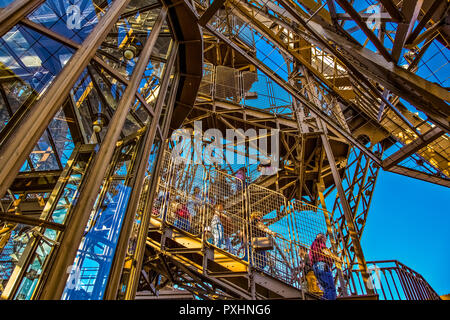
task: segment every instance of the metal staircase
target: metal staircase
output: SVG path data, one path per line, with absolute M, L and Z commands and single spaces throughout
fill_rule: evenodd
M 179 161 L 167 150 L 162 163 L 155 196 L 151 203 L 151 213 L 144 262 L 137 294 L 137 299 L 152 299 L 165 298 L 167 292 L 175 292 L 179 298 L 222 299 L 322 299 L 321 295 L 309 292 L 304 268 L 302 251 L 309 252 L 311 243 L 318 233 L 326 234 L 329 248 L 334 236 L 334 229 L 327 226 L 326 210 L 295 200 L 288 201 L 283 195 L 254 183 L 246 186 L 243 181 L 220 170 L 191 162 Z M 354 299 L 360 300 L 387 299 L 434 299 L 438 297 L 422 277 L 420 286 L 432 294 L 411 295 L 408 291 L 395 297 L 386 296 L 385 291 L 392 291 L 395 285 L 380 278 L 377 268 L 372 268 L 371 280 L 376 294 L 365 292 L 359 271 L 351 268 L 345 252 L 333 252 L 335 259 L 332 271 L 339 300 Z M 222 240 L 214 231 L 214 220 L 218 212 L 226 213 L 227 219 L 222 219 Z M 407 281 L 410 286 L 416 287 L 417 277 L 408 276 Z M 254 223 L 254 216 L 262 218 L 259 225 Z M 261 237 L 266 241 L 263 245 L 256 242 Z M 191 217 L 181 216 L 187 209 Z M 403 288 L 402 282 L 395 289 Z
M 138 294 L 140 299 L 144 297 L 139 291 L 153 292 L 156 296 L 158 289 L 169 283 L 203 298 L 272 299 L 319 299 L 320 297 L 307 291 L 300 250 L 305 247 L 306 251 L 318 233 L 328 233 L 323 209 L 298 201 L 289 201 L 281 194 L 255 184 L 245 186 L 242 180 L 211 167 L 211 169 L 199 164 L 178 162 L 167 151 L 161 169 L 158 185 L 153 203 L 147 242 L 147 250 Z M 215 226 L 213 221 L 220 210 L 229 218 L 222 220 L 223 239 L 219 239 L 214 230 Z M 183 209 L 189 207 L 191 216 L 188 222 L 177 216 Z M 260 225 L 255 224 L 253 217 L 263 218 Z M 257 238 L 267 242 L 259 247 Z M 338 269 L 332 271 L 337 275 Z M 341 287 L 346 284 L 338 283 Z

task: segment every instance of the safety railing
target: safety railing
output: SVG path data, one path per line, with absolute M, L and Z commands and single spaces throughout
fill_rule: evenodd
M 378 295 L 380 300 L 440 300 L 439 296 L 428 283 L 420 274 L 396 260 L 388 260 L 386 261 L 371 261 L 367 262 L 368 269 L 370 276 L 370 285 Z M 357 295 L 366 294 L 366 290 L 359 270 L 352 270 L 350 285 L 352 295 Z
M 329 248 L 334 236 L 327 228 L 324 210 L 298 201 L 289 201 L 281 194 L 255 184 L 246 185 L 242 180 L 212 167 L 208 168 L 202 165 L 178 160 L 172 157 L 170 152 L 166 152 L 161 169 L 157 191 L 152 210 L 153 217 L 163 219 L 167 224 L 203 239 L 207 243 L 249 263 L 251 267 L 282 281 L 291 286 L 311 292 L 320 296 L 324 291 L 319 288 L 326 282 L 314 275 L 313 264 L 323 252 L 315 253 L 311 251 L 311 246 L 322 234 L 324 239 L 323 246 Z M 333 257 L 331 250 L 327 262 L 330 268 L 328 275 L 334 278 L 331 282 L 344 285 L 337 276 L 335 268 L 331 269 L 335 262 L 343 259 L 337 256 Z
M 288 200 L 281 194 L 253 183 L 249 185 L 237 177 L 226 173 L 214 167 L 209 167 L 189 161 L 173 158 L 170 152 L 166 151 L 163 158 L 158 180 L 157 195 L 154 200 L 152 210 L 153 217 L 163 220 L 168 224 L 201 239 L 206 243 L 245 261 L 254 269 L 280 280 L 287 284 L 325 299 L 335 299 L 337 291 L 340 296 L 367 295 L 360 271 L 351 268 L 343 251 L 337 251 L 332 224 L 328 226 L 329 217 L 327 211 L 312 205 L 296 200 Z M 367 287 L 371 286 L 382 300 L 421 300 L 440 299 L 437 294 L 421 275 L 397 261 L 367 262 L 371 282 Z
M 269 78 L 263 74 L 247 71 L 239 71 L 233 68 L 225 66 L 215 66 L 210 63 L 205 63 L 202 80 L 200 86 L 197 99 L 202 100 L 212 98 L 255 108 L 262 108 L 276 114 L 290 114 L 292 101 L 290 96 Z

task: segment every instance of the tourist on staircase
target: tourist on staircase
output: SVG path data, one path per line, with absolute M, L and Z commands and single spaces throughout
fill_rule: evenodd
M 214 209 L 214 213 L 211 222 L 211 230 L 213 237 L 213 244 L 221 249 L 231 249 L 227 247 L 227 241 L 225 237 L 224 227 L 224 223 L 227 223 L 228 219 L 230 219 L 225 213 L 223 208 L 223 204 L 220 203 L 215 205 Z
M 236 191 L 241 191 L 242 189 L 245 190 L 247 186 L 247 182 L 246 171 L 247 171 L 245 167 L 241 167 L 241 168 L 237 170 L 234 174 L 236 178 L 240 179 L 242 182 L 242 187 L 240 183 L 237 183 L 236 187 Z
M 302 271 L 302 277 L 305 282 L 306 280 L 307 288 L 308 292 L 309 292 L 316 295 L 321 296 L 323 295 L 323 291 L 319 288 L 319 286 L 317 282 L 317 279 L 314 273 L 309 255 L 306 248 L 302 246 L 301 245 L 299 249 L 300 261 L 300 268 Z
M 326 245 L 326 236 L 320 232 L 316 237 L 311 246 L 309 256 L 313 269 L 315 275 L 320 284 L 324 291 L 323 298 L 329 300 L 336 300 L 336 290 L 333 277 L 331 270 L 333 264 L 333 260 Z
M 263 214 L 260 212 L 253 212 L 250 217 L 250 226 L 251 238 L 249 247 L 253 254 L 253 258 L 254 266 L 255 266 L 263 271 L 268 262 L 267 259 L 267 250 L 272 250 L 274 241 L 273 237 L 277 236 L 278 234 L 270 229 L 262 222 L 262 218 Z
M 190 231 L 191 219 L 191 215 L 186 205 L 186 204 L 178 202 L 177 200 L 178 204 L 176 207 L 175 214 L 175 219 L 174 226 L 181 229 L 189 232 Z
M 202 227 L 202 213 L 203 213 L 202 209 L 206 202 L 204 197 L 202 196 L 200 188 L 198 186 L 194 186 L 193 194 L 190 198 L 187 203 L 187 207 L 191 215 L 191 229 L 192 233 L 198 235 Z

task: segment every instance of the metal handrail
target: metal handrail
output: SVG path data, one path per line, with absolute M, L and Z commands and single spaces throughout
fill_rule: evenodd
M 165 164 L 161 170 L 158 189 L 160 193 L 153 205 L 154 218 L 160 218 L 169 225 L 201 237 L 203 241 L 248 262 L 251 267 L 299 289 L 305 289 L 305 269 L 300 252 L 308 252 L 313 241 L 319 233 L 327 235 L 329 249 L 334 237 L 333 229 L 327 227 L 325 215 L 329 214 L 326 210 L 298 200 L 289 201 L 280 193 L 255 184 L 246 185 L 241 179 L 216 169 L 207 167 L 202 164 L 184 163 L 175 163 L 170 152 L 166 150 L 164 160 Z M 437 294 L 420 274 L 396 260 L 367 261 L 373 286 L 380 299 L 389 300 L 421 300 L 440 299 Z M 335 257 L 331 260 L 335 266 L 332 270 L 333 276 L 342 293 L 349 291 L 351 296 L 358 295 L 368 295 L 359 270 L 353 270 L 346 258 L 345 251 L 334 252 L 330 249 Z M 176 218 L 174 210 L 190 211 L 189 220 Z M 220 222 L 223 213 L 218 213 L 216 207 L 220 202 L 223 206 L 221 210 L 229 217 Z M 221 235 L 212 235 L 212 231 L 217 223 L 221 224 Z M 261 222 L 254 224 L 253 215 L 262 218 Z M 195 188 L 199 188 L 197 198 L 191 193 Z M 194 219 L 190 214 L 201 216 Z M 261 239 L 264 244 L 260 247 Z
M 371 277 L 373 288 L 378 294 L 380 299 L 385 300 L 440 300 L 440 297 L 425 279 L 422 275 L 397 260 L 383 260 L 379 261 L 367 261 L 369 272 L 371 271 Z M 366 294 L 365 289 L 361 282 L 362 278 L 359 270 L 352 270 L 350 285 L 353 296 L 354 295 Z
M 164 162 L 159 181 L 158 194 L 153 205 L 153 216 L 176 228 L 189 232 L 196 236 L 210 234 L 204 239 L 220 249 L 248 262 L 252 267 L 299 289 L 303 288 L 306 277 L 303 270 L 304 266 L 300 257 L 300 251 L 309 252 L 311 244 L 319 233 L 328 234 L 329 238 L 334 236 L 327 231 L 324 209 L 297 200 L 294 202 L 288 201 L 282 194 L 255 184 L 246 185 L 241 179 L 216 169 L 197 164 L 176 164 L 172 161 L 170 152 L 166 151 Z M 217 243 L 217 236 L 212 240 L 211 231 L 213 227 L 213 217 L 216 213 L 214 206 L 220 202 L 224 204 L 223 210 L 229 215 L 228 222 L 222 222 L 225 236 L 226 243 Z M 173 212 L 180 209 L 180 213 L 194 207 L 195 197 L 191 194 L 195 187 L 199 188 L 202 205 L 189 214 L 189 220 L 185 218 L 178 218 Z M 261 217 L 263 226 L 252 220 L 255 215 Z M 197 219 L 197 224 L 191 214 L 207 217 L 203 220 Z M 264 241 L 263 249 L 260 249 L 258 241 Z M 245 250 L 236 250 L 240 246 Z M 332 270 L 335 275 L 337 270 Z

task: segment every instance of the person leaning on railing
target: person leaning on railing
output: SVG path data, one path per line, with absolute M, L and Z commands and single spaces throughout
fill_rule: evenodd
M 201 193 L 200 187 L 196 186 L 195 185 L 192 196 L 191 194 L 187 203 L 187 207 L 192 216 L 191 231 L 196 234 L 199 234 L 200 232 L 202 221 L 202 208 L 207 202 L 205 198 Z
M 210 227 L 213 238 L 213 244 L 221 249 L 226 249 L 230 250 L 230 246 L 229 239 L 225 237 L 224 223 L 226 226 L 230 223 L 229 221 L 230 219 L 224 211 L 223 204 L 216 204 L 214 207 L 214 214 L 211 220 L 211 225 Z
M 332 273 L 333 260 L 339 260 L 339 258 L 333 255 L 329 250 L 326 245 L 326 236 L 320 232 L 316 237 L 311 246 L 309 256 L 313 269 L 315 275 L 320 284 L 324 291 L 323 298 L 329 300 L 336 300 L 336 290 Z
M 250 216 L 249 224 L 251 236 L 247 244 L 246 238 L 243 230 L 237 230 L 236 234 L 236 238 L 241 242 L 241 245 L 236 252 L 236 255 L 246 261 L 248 261 L 248 252 L 247 248 L 250 248 L 254 255 L 255 265 L 263 270 L 267 263 L 266 254 L 265 250 L 268 248 L 258 248 L 258 243 L 261 239 L 265 239 L 269 240 L 268 235 L 272 237 L 280 236 L 277 233 L 271 230 L 262 222 L 262 218 L 263 214 L 260 212 L 253 212 Z
M 263 270 L 267 263 L 267 255 L 266 251 L 272 249 L 274 239 L 272 238 L 278 236 L 278 234 L 270 229 L 262 222 L 262 218 L 263 214 L 259 212 L 253 212 L 250 217 L 250 222 L 251 236 L 250 247 L 253 252 L 255 266 Z

